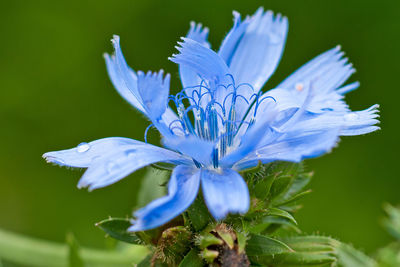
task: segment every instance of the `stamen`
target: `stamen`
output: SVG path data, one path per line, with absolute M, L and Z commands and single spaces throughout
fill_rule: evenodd
M 155 125 L 151 124 L 146 128 L 144 136 L 145 143 L 148 143 L 147 138 L 148 132 L 150 129 L 151 128 Z

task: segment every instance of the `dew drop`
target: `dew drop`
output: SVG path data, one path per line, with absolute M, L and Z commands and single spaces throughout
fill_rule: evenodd
M 300 83 L 296 83 L 295 85 L 295 89 L 298 91 L 302 91 L 304 88 L 304 84 L 299 82 Z
M 136 149 L 132 149 L 125 152 L 125 153 L 128 158 L 136 157 L 137 155 Z
M 344 114 L 344 119 L 347 121 L 353 121 L 358 119 L 359 117 L 359 115 L 355 113 L 349 113 L 345 115 Z
M 83 153 L 89 150 L 90 149 L 90 145 L 88 143 L 84 142 L 82 143 L 80 143 L 77 147 L 77 152 L 79 153 Z

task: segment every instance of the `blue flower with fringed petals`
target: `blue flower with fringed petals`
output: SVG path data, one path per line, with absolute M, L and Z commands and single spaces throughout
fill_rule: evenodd
M 263 93 L 261 89 L 275 70 L 283 52 L 288 26 L 287 18 L 259 8 L 255 14 L 242 20 L 239 13 L 234 12 L 234 25 L 223 41 L 218 52 L 214 52 L 207 41 L 208 29 L 192 22 L 188 35 L 177 46 L 179 53 L 169 59 L 178 64 L 183 90 L 175 95 L 169 95 L 170 74 L 135 71 L 128 66 L 121 51 L 119 37 L 115 35 L 112 41 L 115 51 L 113 55 L 105 55 L 107 69 L 112 82 L 120 95 L 146 116 L 161 134 L 163 147 L 158 147 L 148 143 L 126 138 L 112 137 L 81 144 L 72 149 L 45 153 L 44 157 L 49 162 L 71 167 L 88 168 L 79 182 L 78 187 L 87 187 L 91 190 L 107 186 L 116 182 L 142 167 L 161 162 L 175 165 L 168 186 L 168 194 L 150 203 L 145 207 L 135 212 L 130 231 L 142 231 L 157 227 L 169 221 L 187 209 L 197 196 L 200 186 L 208 209 L 216 220 L 224 219 L 229 213 L 245 214 L 249 207 L 250 199 L 246 183 L 238 172 L 258 165 L 279 160 L 297 162 L 329 152 L 337 143 L 339 136 L 364 134 L 377 130 L 377 104 L 363 111 L 352 112 L 343 100 L 344 94 L 359 87 L 358 82 L 343 85 L 354 70 L 338 47 L 331 49 L 315 58 L 296 71 L 275 88 Z

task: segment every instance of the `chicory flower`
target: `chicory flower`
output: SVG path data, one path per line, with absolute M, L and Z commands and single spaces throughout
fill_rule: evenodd
M 359 82 L 343 85 L 354 70 L 338 47 L 329 50 L 310 61 L 273 89 L 265 92 L 260 90 L 275 70 L 283 52 L 288 28 L 287 18 L 259 8 L 255 14 L 242 20 L 239 13 L 234 12 L 234 24 L 216 53 L 207 41 L 208 29 L 192 22 L 188 35 L 177 46 L 178 53 L 169 59 L 178 64 L 183 90 L 175 95 L 170 95 L 169 89 L 170 74 L 164 75 L 163 71 L 146 73 L 132 70 L 127 64 L 121 51 L 119 37 L 115 35 L 112 41 L 115 51 L 113 55 L 105 55 L 107 69 L 113 84 L 122 97 L 148 118 L 161 135 L 163 147 L 158 147 L 148 143 L 121 137 L 112 137 L 81 144 L 71 149 L 45 153 L 44 157 L 47 161 L 63 166 L 87 168 L 77 187 L 87 187 L 91 190 L 107 186 L 116 182 L 146 165 L 162 162 L 175 165 L 168 186 L 168 194 L 135 212 L 130 231 L 142 231 L 157 227 L 169 221 L 187 209 L 195 199 L 201 186 L 207 207 L 215 219 L 223 219 L 230 213 L 246 213 L 250 203 L 248 187 L 238 172 L 257 165 L 277 161 L 299 162 L 304 159 L 318 156 L 328 152 L 337 144 L 339 136 L 364 134 L 377 130 L 377 104 L 363 111 L 352 112 L 344 101 L 344 94 L 359 87 Z

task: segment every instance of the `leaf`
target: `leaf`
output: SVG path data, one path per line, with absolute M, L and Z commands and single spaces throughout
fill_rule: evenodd
M 267 215 L 270 216 L 275 216 L 285 218 L 292 222 L 293 224 L 297 225 L 297 223 L 294 217 L 288 212 L 284 210 L 276 208 L 269 208 L 268 211 Z
M 149 203 L 153 200 L 161 197 L 166 195 L 166 186 L 161 186 L 167 182 L 171 172 L 166 171 L 162 171 L 154 168 L 147 168 L 146 174 L 142 180 L 139 192 L 138 190 L 137 203 L 136 201 L 138 207 L 143 207 Z
M 337 262 L 339 266 L 350 267 L 373 267 L 377 265 L 373 260 L 361 252 L 348 245 L 331 238 L 322 236 L 295 236 L 281 239 L 296 251 L 293 253 L 284 253 L 276 256 L 273 263 L 286 264 L 291 264 L 295 266 L 300 266 L 318 264 L 331 264 Z
M 151 265 L 152 256 L 154 255 L 150 254 L 140 262 L 138 263 L 136 267 L 150 267 Z
M 80 252 L 80 248 L 78 243 L 76 239 L 72 233 L 68 233 L 66 239 L 69 249 L 69 267 L 83 267 L 84 265 L 83 261 L 81 258 Z
M 275 176 L 271 175 L 272 176 L 268 176 L 264 177 L 259 181 L 255 183 L 254 188 L 254 193 L 256 197 L 257 198 L 262 200 L 266 199 L 269 195 L 271 188 L 272 185 L 275 179 Z
M 289 252 L 293 251 L 289 246 L 282 242 L 276 239 L 264 236 L 258 235 L 254 235 L 253 233 L 247 243 L 246 249 L 246 253 L 249 257 L 256 256 L 254 257 L 265 256 L 273 256 L 280 253 Z
M 142 243 L 140 239 L 138 238 L 136 234 L 128 232 L 127 230 L 131 225 L 129 219 L 117 218 L 110 218 L 99 222 L 95 225 L 104 231 L 110 236 L 118 240 L 129 243 L 134 244 L 140 244 Z
M 210 233 L 203 233 L 197 238 L 196 243 L 199 247 L 200 249 L 204 249 L 210 246 L 215 245 L 222 245 L 223 243 L 223 241 Z
M 203 198 L 200 193 L 198 196 L 192 204 L 187 210 L 187 213 L 190 220 L 191 224 L 196 232 L 198 232 L 204 229 L 212 220 L 212 219 L 204 202 Z
M 288 188 L 293 179 L 292 177 L 288 176 L 281 176 L 283 177 L 276 178 L 273 183 L 270 190 L 270 199 L 275 199 L 282 195 Z
M 338 247 L 338 252 L 339 264 L 343 266 L 360 267 L 373 267 L 377 266 L 376 262 L 362 252 L 358 250 L 347 244 L 341 243 Z
M 247 237 L 245 233 L 238 231 L 236 231 L 236 235 L 238 244 L 238 253 L 241 254 L 245 251 L 247 241 Z
M 310 182 L 312 178 L 313 174 L 312 172 L 308 173 L 301 173 L 298 175 L 296 177 L 285 196 L 287 198 L 289 198 L 299 193 L 304 190 L 304 189 Z
M 307 190 L 293 196 L 290 198 L 284 199 L 280 199 L 277 201 L 273 203 L 275 206 L 281 206 L 291 204 L 296 201 L 312 192 L 312 190 Z
M 204 266 L 204 262 L 203 261 L 199 255 L 199 251 L 196 250 L 198 249 L 193 248 L 184 258 L 179 265 L 179 267 L 200 267 Z
M 386 218 L 382 221 L 383 225 L 390 234 L 395 238 L 399 240 L 400 240 L 400 208 L 397 208 L 389 204 L 385 204 L 384 207 L 385 212 L 387 213 L 388 217 Z
M 67 245 L 28 237 L 5 231 L 0 229 L 0 258 L 4 261 L 25 266 L 51 267 L 68 266 L 69 262 L 69 249 Z M 148 254 L 148 249 L 142 246 L 135 245 L 131 245 L 125 249 L 116 251 L 93 249 L 81 247 L 80 252 L 81 258 L 85 264 L 89 266 L 104 267 L 124 267 L 141 261 Z

